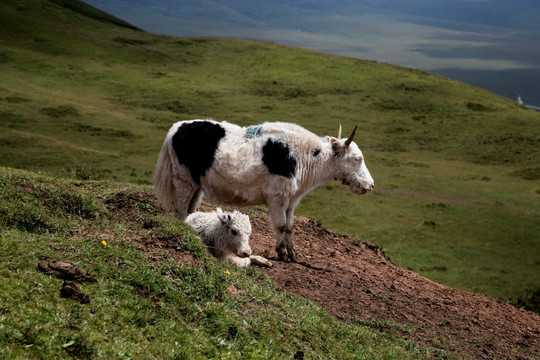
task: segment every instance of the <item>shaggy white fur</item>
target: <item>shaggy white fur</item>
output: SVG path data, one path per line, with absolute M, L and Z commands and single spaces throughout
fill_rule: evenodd
M 263 204 L 267 205 L 270 217 L 276 236 L 276 250 L 280 258 L 296 261 L 292 238 L 295 208 L 303 197 L 313 189 L 332 180 L 340 181 L 356 194 L 363 194 L 374 189 L 374 182 L 366 165 L 361 151 L 353 141 L 356 128 L 348 138 L 341 138 L 341 125 L 338 137 L 319 137 L 298 125 L 289 123 L 265 123 L 261 125 L 245 128 L 226 122 L 218 122 L 211 120 L 190 120 L 176 123 L 172 126 L 167 135 L 157 162 L 154 178 L 154 183 L 158 201 L 167 211 L 171 211 L 178 219 L 185 219 L 187 215 L 197 210 L 203 195 L 215 203 L 233 206 L 249 206 Z M 191 125 L 197 122 L 206 122 L 208 127 L 219 125 L 224 131 L 224 136 L 219 139 L 211 166 L 200 175 L 200 184 L 194 180 L 188 167 L 180 164 L 173 145 L 173 138 L 183 125 Z M 294 171 L 289 176 L 273 172 L 263 160 L 265 146 L 270 142 L 282 144 L 285 154 L 271 154 L 274 168 L 280 170 L 280 161 L 284 160 L 285 166 L 294 167 Z
M 217 208 L 214 212 L 195 212 L 189 215 L 185 220 L 200 236 L 204 243 L 212 254 L 218 258 L 229 261 L 234 264 L 241 267 L 253 264 L 269 267 L 273 265 L 262 256 L 253 255 L 249 243 L 249 238 L 251 234 L 251 224 L 248 216 L 235 210 L 233 213 L 227 212 L 223 212 L 221 208 Z

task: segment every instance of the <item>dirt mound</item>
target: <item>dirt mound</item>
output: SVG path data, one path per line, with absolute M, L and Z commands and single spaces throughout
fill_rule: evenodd
M 294 238 L 298 259 L 297 263 L 279 261 L 274 250 L 275 240 L 267 215 L 264 211 L 249 211 L 253 229 L 250 243 L 254 254 L 266 256 L 274 265 L 270 268 L 262 268 L 276 283 L 278 287 L 314 301 L 341 320 L 355 322 L 387 332 L 391 332 L 412 340 L 431 352 L 435 358 L 447 358 L 448 353 L 474 359 L 540 359 L 540 316 L 503 302 L 480 295 L 457 290 L 434 282 L 413 272 L 394 265 L 376 245 L 362 243 L 359 239 L 330 232 L 323 228 L 319 222 L 303 217 L 296 217 Z M 179 249 L 174 239 L 165 241 L 155 238 L 150 241 L 135 238 L 131 239 L 150 261 L 159 261 L 164 249 L 175 261 L 193 263 L 193 257 Z M 209 211 L 214 209 L 204 204 L 200 211 Z
M 395 332 L 413 340 L 427 348 L 444 351 L 479 359 L 538 359 L 540 355 L 540 316 L 517 308 L 507 303 L 479 295 L 458 290 L 436 283 L 413 272 L 400 268 L 389 261 L 381 250 L 352 238 L 327 231 L 318 223 L 308 218 L 296 217 L 295 234 L 295 248 L 298 254 L 298 263 L 280 262 L 273 251 L 275 241 L 266 213 L 250 214 L 253 230 L 250 243 L 254 253 L 264 255 L 273 261 L 274 267 L 262 270 L 272 277 L 279 287 L 314 301 L 340 319 L 347 321 L 354 321 L 386 331 Z

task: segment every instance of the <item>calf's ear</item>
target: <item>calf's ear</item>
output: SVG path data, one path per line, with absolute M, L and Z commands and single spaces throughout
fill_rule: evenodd
M 216 211 L 219 219 L 222 225 L 225 226 L 228 224 L 231 218 L 230 215 L 224 213 L 221 208 L 217 208 Z

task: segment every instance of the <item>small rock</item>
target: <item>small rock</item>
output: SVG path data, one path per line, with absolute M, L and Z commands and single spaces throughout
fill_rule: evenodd
M 73 263 L 64 261 L 55 260 L 53 261 L 48 261 L 38 265 L 38 270 L 61 279 L 66 280 L 70 280 L 80 282 L 95 282 L 97 281 L 93 276 L 89 275 L 87 271 L 81 267 Z
M 67 280 L 64 282 L 60 291 L 60 296 L 63 298 L 70 298 L 78 301 L 82 304 L 86 304 L 90 303 L 90 296 L 82 292 L 79 288 L 76 282 Z

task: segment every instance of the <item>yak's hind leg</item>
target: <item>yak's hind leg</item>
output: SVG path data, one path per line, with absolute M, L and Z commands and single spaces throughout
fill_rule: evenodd
M 289 260 L 293 262 L 297 261 L 294 249 L 292 237 L 294 221 L 294 208 L 288 208 L 288 206 L 282 202 L 276 202 L 268 204 L 270 219 L 276 235 L 276 246 L 275 248 L 279 258 L 282 260 Z
M 191 182 L 187 181 L 183 179 L 178 176 L 173 176 L 173 182 L 175 190 L 174 211 L 173 216 L 181 220 L 185 219 L 189 213 L 196 211 L 200 203 L 202 196 L 202 192 L 199 186 Z

